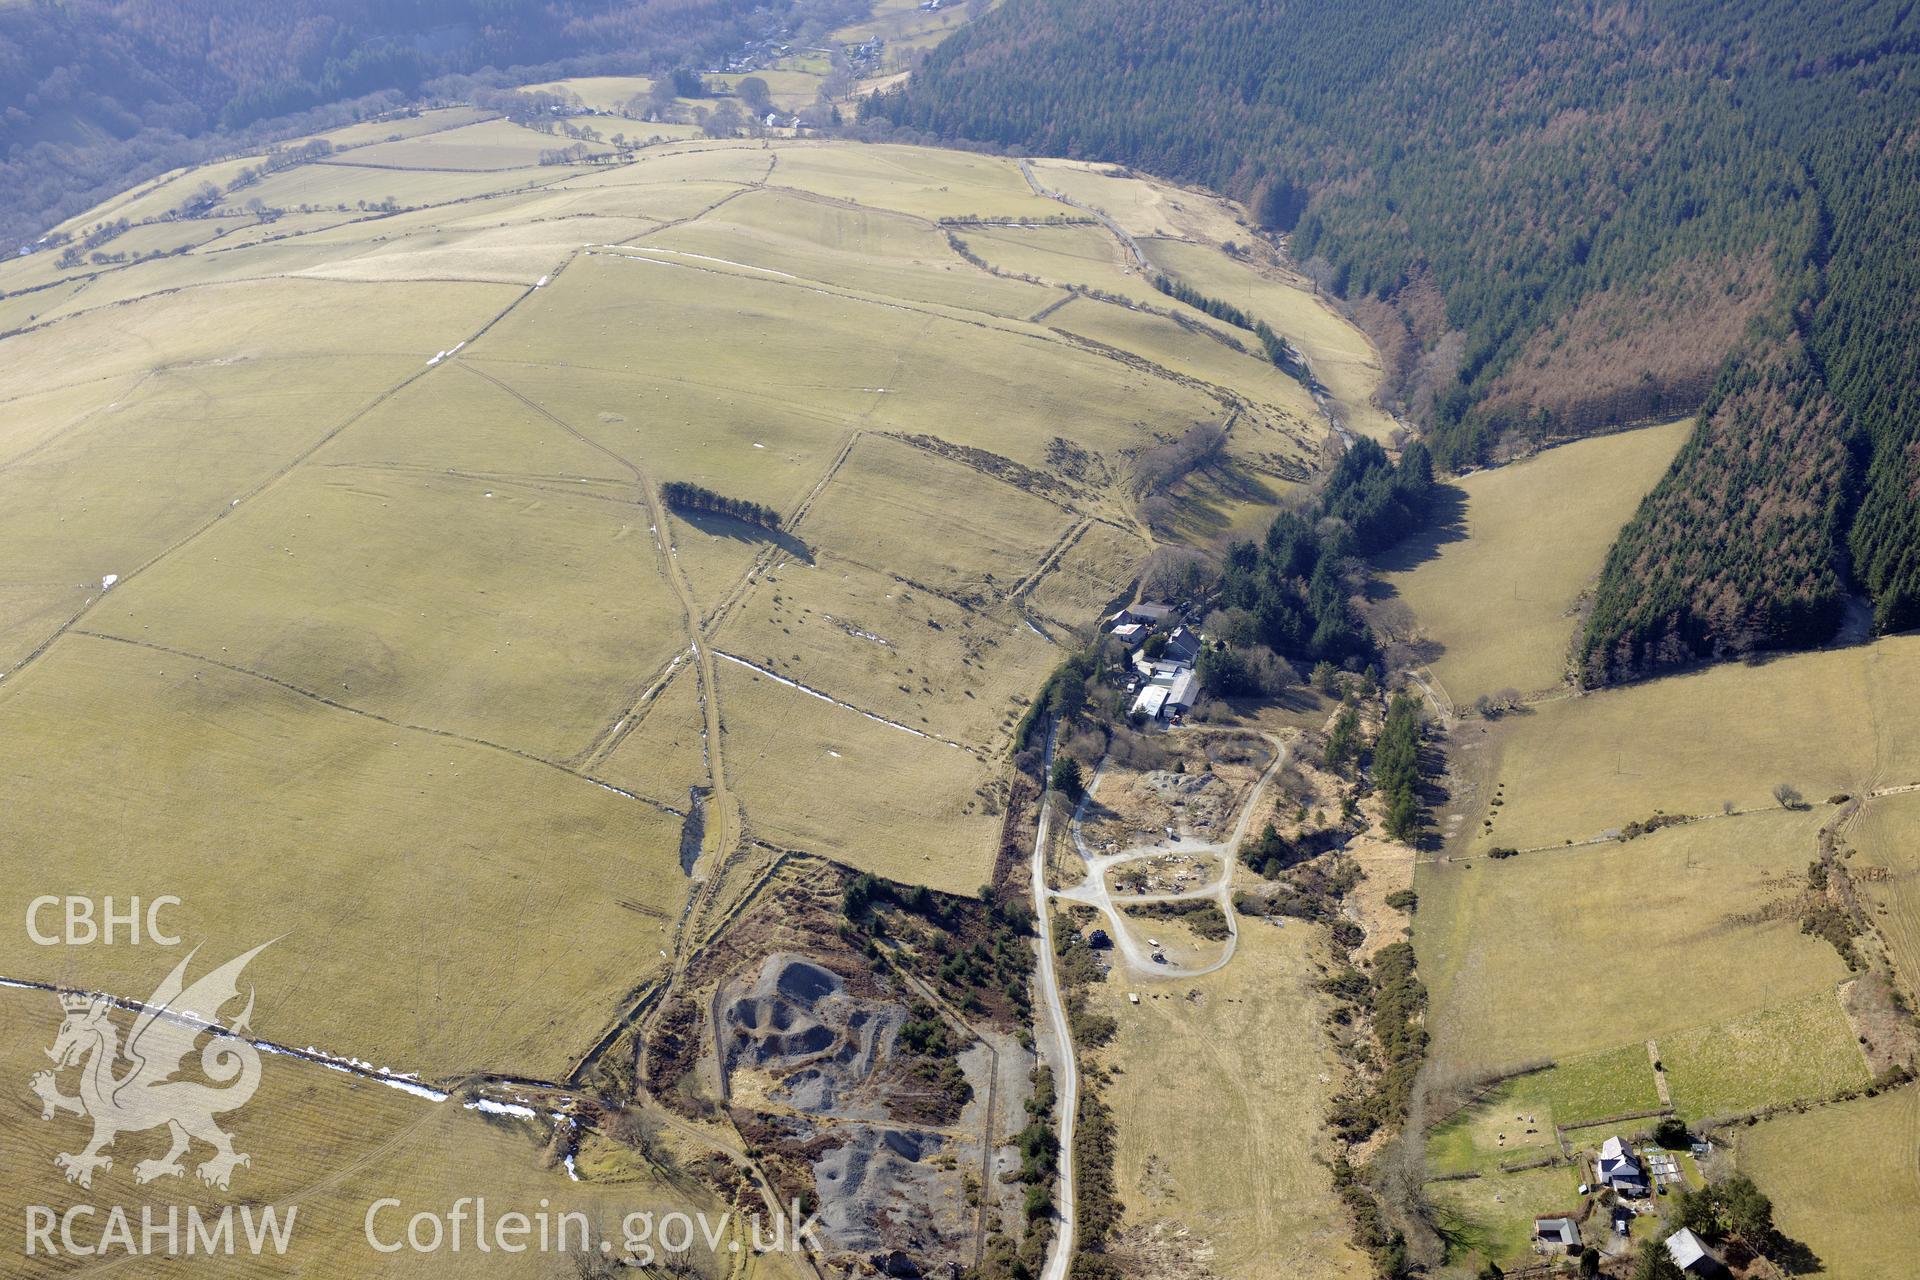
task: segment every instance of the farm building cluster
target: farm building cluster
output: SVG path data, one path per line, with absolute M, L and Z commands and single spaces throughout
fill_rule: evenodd
M 1127 690 L 1135 695 L 1129 714 L 1139 722 L 1179 724 L 1198 698 L 1200 687 L 1196 666 L 1202 647 L 1202 637 L 1183 621 L 1179 607 L 1159 602 L 1138 602 L 1109 617 L 1110 634 L 1126 648 L 1133 673 Z
M 1591 1160 L 1592 1181 L 1581 1185 L 1581 1194 L 1596 1193 L 1607 1205 L 1606 1216 L 1584 1234 L 1582 1228 L 1592 1201 L 1579 1212 L 1537 1216 L 1533 1223 L 1534 1250 L 1551 1257 L 1577 1258 L 1592 1244 L 1604 1255 L 1626 1255 L 1636 1217 L 1653 1211 L 1649 1201 L 1669 1188 L 1686 1186 L 1676 1154 L 1653 1145 L 1636 1146 L 1619 1136 L 1607 1137 Z M 1676 1267 L 1689 1277 L 1728 1277 L 1731 1273 L 1724 1262 L 1692 1231 L 1682 1227 L 1660 1242 Z M 1691 1152 L 1696 1158 L 1711 1152 L 1709 1144 L 1695 1142 Z

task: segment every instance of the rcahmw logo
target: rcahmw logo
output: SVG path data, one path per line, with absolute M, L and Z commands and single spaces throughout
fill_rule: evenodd
M 48 1054 L 56 1068 L 34 1074 L 28 1084 L 40 1100 L 43 1121 L 70 1114 L 92 1121 L 92 1138 L 78 1151 L 55 1154 L 53 1162 L 73 1185 L 90 1190 L 97 1172 L 113 1168 L 111 1149 L 121 1135 L 164 1128 L 170 1141 L 166 1151 L 133 1164 L 134 1181 L 142 1185 L 186 1174 L 183 1160 L 199 1142 L 213 1149 L 194 1169 L 200 1183 L 227 1191 L 236 1170 L 253 1162 L 214 1119 L 250 1101 L 260 1081 L 261 1052 L 247 1037 L 255 997 L 249 988 L 244 1009 L 225 1027 L 218 1022 L 219 1012 L 240 998 L 239 978 L 265 943 L 187 984 L 186 974 L 194 952 L 181 961 L 146 1002 L 124 1010 L 107 997 L 64 991 L 57 996 L 63 1019 Z M 122 1206 L 75 1205 L 59 1212 L 48 1206 L 27 1207 L 27 1252 L 87 1256 L 102 1253 L 284 1251 L 298 1209 L 241 1207 L 239 1232 L 235 1234 L 233 1205 L 214 1213 L 149 1206 L 132 1213 Z M 72 1095 L 64 1091 L 61 1075 L 76 1071 Z M 123 1043 L 120 1021 L 131 1014 Z

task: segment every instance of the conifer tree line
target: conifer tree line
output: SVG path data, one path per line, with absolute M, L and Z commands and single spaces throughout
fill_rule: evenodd
M 669 481 L 661 484 L 661 498 L 669 506 L 679 511 L 725 515 L 749 523 L 776 530 L 781 526 L 782 518 L 776 510 L 756 502 L 727 496 L 697 484 L 681 481 Z
M 1303 377 L 1308 373 L 1305 364 L 1296 349 L 1263 320 L 1255 319 L 1234 305 L 1202 293 L 1187 283 L 1163 273 L 1156 273 L 1152 278 L 1153 288 L 1226 323 L 1253 333 L 1261 343 L 1264 356 L 1271 364 L 1296 377 Z
M 1107 0 L 1012 0 L 943 42 L 909 83 L 862 108 L 871 128 L 1121 163 L 1242 198 L 1326 290 L 1342 298 L 1383 347 L 1391 395 L 1418 422 L 1437 466 L 1456 471 L 1499 461 L 1528 447 L 1642 418 L 1699 411 L 1695 436 L 1625 530 L 1607 565 L 1577 652 L 1582 680 L 1602 684 L 1705 658 L 1825 641 L 1855 590 L 1869 595 L 1878 631 L 1920 627 L 1920 122 L 1920 8 L 1897 0 L 1628 0 L 1618 20 L 1594 21 L 1587 9 L 1510 0 L 1360 0 L 1335 6 L 1272 0 L 1139 0 L 1118 23 Z

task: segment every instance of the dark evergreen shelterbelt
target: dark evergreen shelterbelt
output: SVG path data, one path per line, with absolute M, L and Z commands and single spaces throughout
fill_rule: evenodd
M 694 483 L 670 480 L 661 485 L 661 497 L 669 507 L 682 512 L 718 514 L 775 530 L 781 526 L 781 516 L 777 511 L 760 503 L 730 497 Z
M 1607 565 L 1578 655 L 1583 680 L 1604 683 L 1714 656 L 1824 642 L 1840 623 L 1850 591 L 1866 592 L 1881 632 L 1920 626 L 1920 33 L 1920 8 L 1895 0 L 1643 0 L 1613 9 L 1457 0 L 1364 0 L 1340 5 L 1269 0 L 1140 0 L 1119 23 L 1106 0 L 1013 0 L 938 47 L 907 88 L 875 98 L 864 112 L 872 126 L 1124 163 L 1242 197 L 1325 288 L 1344 297 L 1383 348 L 1391 393 L 1418 423 L 1438 465 L 1455 471 L 1501 460 L 1540 443 L 1700 410 L 1697 434 L 1627 528 Z
M 1229 549 L 1219 599 L 1222 608 L 1243 610 L 1252 616 L 1254 639 L 1290 660 L 1341 663 L 1370 656 L 1370 642 L 1365 626 L 1353 616 L 1344 560 L 1376 554 L 1402 539 L 1424 517 L 1434 482 L 1425 446 L 1411 445 L 1396 465 L 1378 443 L 1360 438 L 1337 462 L 1315 508 L 1277 516 L 1261 543 L 1237 543 Z M 1321 521 L 1328 515 L 1338 520 L 1323 527 Z

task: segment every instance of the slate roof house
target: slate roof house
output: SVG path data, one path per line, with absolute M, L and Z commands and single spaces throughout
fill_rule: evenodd
M 1170 634 L 1162 656 L 1169 660 L 1189 664 L 1196 662 L 1202 647 L 1201 639 L 1187 626 L 1179 626 Z
M 1639 1197 L 1649 1194 L 1650 1183 L 1644 1167 L 1628 1145 L 1616 1135 L 1606 1140 L 1601 1149 L 1596 1168 L 1596 1181 L 1624 1195 Z

